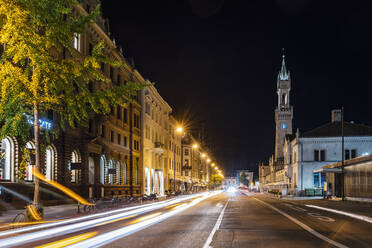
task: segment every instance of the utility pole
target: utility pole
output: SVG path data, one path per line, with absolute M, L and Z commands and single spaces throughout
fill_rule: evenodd
M 344 202 L 345 198 L 345 179 L 344 162 L 344 152 L 345 154 L 344 145 L 344 107 L 342 107 L 341 114 L 341 130 L 342 148 L 342 162 L 341 166 L 342 170 L 342 176 L 341 174 L 342 180 L 342 199 Z

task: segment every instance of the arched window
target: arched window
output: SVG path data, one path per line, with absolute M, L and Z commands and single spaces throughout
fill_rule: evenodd
M 80 175 L 81 171 L 80 169 L 72 168 L 70 166 L 71 176 L 71 183 L 74 183 L 79 184 L 80 182 Z M 74 150 L 71 154 L 71 163 L 81 163 L 80 154 L 78 150 Z
M 124 161 L 123 176 L 123 184 L 125 184 L 126 186 L 127 182 L 127 165 L 126 161 Z
M 13 168 L 12 163 L 12 159 L 13 147 L 11 142 L 8 137 L 1 140 L 1 155 L 0 165 L 1 163 L 0 170 L 0 180 L 11 180 L 11 172 Z
M 88 181 L 89 179 L 89 184 L 94 184 L 94 168 L 95 170 L 94 166 L 95 168 L 94 163 L 94 159 L 91 157 L 89 157 L 88 160 L 89 165 L 87 166 L 89 166 L 88 173 L 89 171 L 89 176 Z
M 46 150 L 45 168 L 45 175 L 47 180 L 53 180 L 54 178 L 54 162 L 55 154 L 53 148 L 50 146 L 48 146 Z
M 102 155 L 100 159 L 100 180 L 101 184 L 105 184 L 105 171 L 106 163 L 106 159 L 104 155 Z
M 25 178 L 26 181 L 33 181 L 33 168 L 34 164 L 31 164 L 35 162 L 33 161 L 29 161 L 26 169 Z M 30 152 L 30 156 L 33 156 L 31 155 L 35 150 L 35 146 L 33 142 L 27 142 L 26 145 L 26 149 Z
M 114 174 L 110 173 L 112 172 L 108 173 L 108 169 L 114 169 L 114 161 L 111 159 L 109 162 L 109 168 L 107 169 L 108 177 L 108 183 L 110 184 L 114 184 Z
M 122 183 L 122 168 L 121 163 L 119 160 L 116 164 L 116 184 L 121 185 Z

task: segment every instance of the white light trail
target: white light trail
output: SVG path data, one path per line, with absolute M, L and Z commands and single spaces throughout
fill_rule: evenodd
M 56 237 L 60 235 L 66 234 L 87 229 L 97 224 L 136 214 L 143 213 L 151 211 L 171 205 L 179 202 L 197 197 L 207 193 L 203 193 L 201 194 L 193 195 L 180 198 L 163 202 L 149 204 L 142 206 L 132 207 L 133 210 L 122 213 L 100 218 L 82 222 L 59 227 L 52 228 L 47 230 L 37 231 L 39 232 L 28 233 L 0 240 L 0 247 L 10 247 L 44 239 Z M 87 216 L 83 217 L 70 220 L 66 221 L 62 221 L 58 223 L 53 223 L 36 226 L 38 229 L 46 226 L 49 227 L 54 224 L 65 224 L 70 221 L 76 222 L 85 218 L 92 218 L 92 216 Z M 116 210 L 94 215 L 95 217 L 103 215 L 111 214 L 117 212 L 124 211 L 122 210 Z M 12 234 L 18 232 L 11 232 L 18 230 L 14 230 L 6 232 L 0 233 L 4 235 L 4 233 Z M 29 228 L 22 228 L 24 232 L 25 229 L 32 230 L 30 226 Z M 127 210 L 131 208 L 127 208 Z
M 94 214 L 93 214 L 86 216 L 64 220 L 57 222 L 31 226 L 17 229 L 0 232 L 0 237 L 31 231 L 53 227 L 74 223 L 75 222 L 87 220 L 112 214 L 131 210 L 149 206 L 153 206 L 155 205 L 177 201 L 177 202 L 190 199 L 190 195 L 185 197 L 181 197 L 176 199 L 172 199 L 164 201 L 153 203 L 146 204 L 137 206 L 122 208 L 105 212 Z M 198 196 L 199 195 L 193 195 L 191 198 Z M 1 240 L 0 243 L 1 245 Z
M 118 229 L 114 231 L 108 232 L 100 235 L 81 242 L 73 245 L 68 246 L 68 248 L 82 248 L 101 247 L 133 233 L 141 230 L 160 222 L 181 212 L 193 206 L 206 199 L 221 193 L 221 191 L 211 193 L 205 193 L 203 197 L 195 200 L 190 203 L 174 210 L 155 217 L 148 220 Z

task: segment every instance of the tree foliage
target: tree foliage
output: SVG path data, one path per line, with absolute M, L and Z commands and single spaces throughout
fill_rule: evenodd
M 37 106 L 41 113 L 46 113 L 49 109 L 58 112 L 60 128 L 71 127 L 76 127 L 76 124 L 86 125 L 91 113 L 109 113 L 110 107 L 115 104 L 123 105 L 142 87 L 137 84 L 128 82 L 125 86 L 115 85 L 101 71 L 101 63 L 105 63 L 115 67 L 124 67 L 122 63 L 111 59 L 104 55 L 104 44 L 100 41 L 94 48 L 91 55 L 83 57 L 73 46 L 74 35 L 84 33 L 88 25 L 94 22 L 99 13 L 99 6 L 88 15 L 73 12 L 73 8 L 78 2 L 74 0 L 0 0 L 0 42 L 4 49 L 0 61 L 0 108 L 1 136 L 12 135 L 27 139 L 30 132 L 31 126 L 26 122 L 33 116 L 34 106 Z M 89 82 L 99 83 L 100 90 L 93 92 L 89 90 Z
M 245 186 L 249 186 L 250 182 L 248 178 L 246 177 L 248 176 L 245 172 L 241 172 L 239 176 L 239 183 L 245 185 Z
M 211 176 L 210 183 L 213 185 L 211 186 L 216 185 L 222 184 L 221 183 L 223 179 L 223 177 L 221 175 L 217 174 L 212 174 Z

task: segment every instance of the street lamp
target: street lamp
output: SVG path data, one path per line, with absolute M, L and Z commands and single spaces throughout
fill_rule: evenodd
M 175 193 L 176 191 L 176 147 L 174 144 L 174 150 L 173 148 L 174 154 L 174 168 L 173 166 L 174 174 L 174 179 L 173 188 Z M 175 129 L 176 133 L 181 134 L 183 133 L 183 129 L 182 127 L 178 127 Z M 181 162 L 182 164 L 182 161 Z
M 207 162 L 207 163 L 211 162 L 211 161 L 208 157 Z
M 193 144 L 192 148 L 197 149 L 198 148 L 198 144 Z
M 204 153 L 202 153 L 201 157 L 202 156 L 204 159 L 207 155 Z

